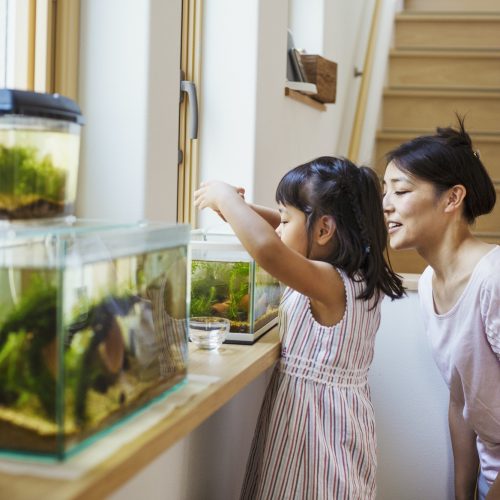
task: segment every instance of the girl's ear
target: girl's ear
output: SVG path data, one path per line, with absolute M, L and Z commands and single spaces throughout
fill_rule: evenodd
M 445 213 L 452 213 L 458 209 L 462 210 L 462 205 L 464 201 L 466 194 L 466 188 L 462 185 L 455 185 L 447 191 L 445 201 Z
M 318 219 L 317 223 L 316 232 L 316 240 L 319 245 L 325 245 L 330 242 L 334 235 L 336 230 L 336 225 L 333 217 L 328 215 L 324 215 Z

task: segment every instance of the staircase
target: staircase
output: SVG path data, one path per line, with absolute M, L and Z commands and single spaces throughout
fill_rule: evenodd
M 379 175 L 383 176 L 385 165 L 384 157 L 387 152 L 415 136 L 434 133 L 437 126 L 456 125 L 455 111 L 466 116 L 465 125 L 473 140 L 474 147 L 480 151 L 481 158 L 495 183 L 498 201 L 493 213 L 478 218 L 472 232 L 485 241 L 500 244 L 500 0 L 405 0 L 405 11 L 396 16 L 395 23 L 394 46 L 389 57 L 387 87 L 384 92 L 381 115 L 381 128 L 376 135 L 375 154 L 375 167 Z M 390 259 L 395 270 L 402 273 L 421 273 L 425 266 L 424 262 L 415 251 L 390 251 Z

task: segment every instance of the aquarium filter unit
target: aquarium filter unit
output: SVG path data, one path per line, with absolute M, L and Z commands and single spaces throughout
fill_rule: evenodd
M 279 282 L 260 267 L 244 248 L 234 235 L 206 233 L 198 230 L 191 233 L 191 296 L 190 313 L 191 317 L 215 316 L 230 319 L 231 326 L 225 343 L 251 344 L 277 324 L 278 312 L 281 291 Z
M 80 134 L 83 118 L 78 105 L 70 99 L 57 94 L 50 94 L 8 89 L 0 89 L 0 219 L 9 220 L 25 220 L 60 217 L 73 214 L 76 199 L 80 143 Z
M 0 230 L 0 455 L 35 456 L 62 459 L 100 438 L 111 429 L 185 380 L 187 371 L 188 263 L 189 225 L 145 224 L 111 224 L 67 218 L 61 221 L 30 226 L 10 226 Z

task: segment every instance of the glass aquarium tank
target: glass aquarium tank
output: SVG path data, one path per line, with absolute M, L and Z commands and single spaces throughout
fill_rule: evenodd
M 80 142 L 80 131 L 83 121 L 79 107 L 71 100 L 57 94 L 48 94 L 8 89 L 0 89 L 0 219 L 13 220 L 23 220 L 60 217 L 73 214 L 77 189 Z
M 190 313 L 191 317 L 215 316 L 230 319 L 231 326 L 225 342 L 230 343 L 252 344 L 262 335 L 277 324 L 278 310 L 281 293 L 279 281 L 262 269 L 252 258 L 234 235 L 214 234 L 193 230 L 191 240 L 191 294 Z
M 164 397 L 171 388 L 184 381 L 187 373 L 188 264 L 189 225 L 145 224 L 110 224 L 67 217 L 61 221 L 30 226 L 10 224 L 0 231 L 0 453 L 48 457 L 62 459 L 100 436 L 121 421 L 157 398 Z

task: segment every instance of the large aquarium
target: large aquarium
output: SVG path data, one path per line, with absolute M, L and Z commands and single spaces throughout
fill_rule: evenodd
M 32 227 L 7 225 L 0 230 L 0 452 L 63 458 L 109 430 L 114 425 L 157 398 L 162 397 L 185 379 L 187 368 L 188 263 L 189 226 L 158 224 L 106 224 L 68 218 L 53 224 L 49 222 Z
M 23 220 L 62 217 L 73 213 L 77 187 L 81 127 L 83 120 L 79 107 L 71 100 L 57 94 L 47 94 L 8 89 L 0 89 L 0 219 L 15 220 Z
M 192 233 L 191 248 L 191 298 L 190 311 L 191 317 L 203 317 L 210 316 L 230 319 L 230 331 L 226 338 L 226 343 L 236 343 L 251 344 L 277 324 L 278 310 L 281 292 L 279 281 L 262 269 L 248 253 L 234 235 L 212 234 L 198 231 Z

